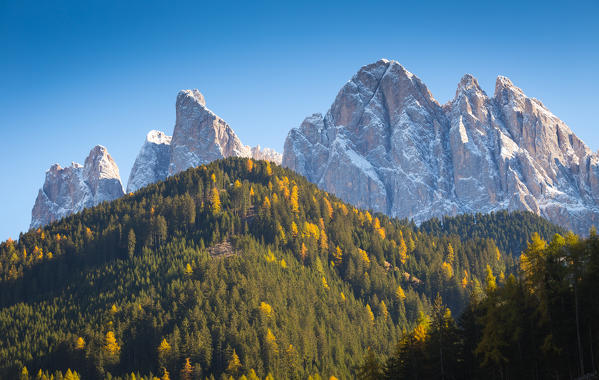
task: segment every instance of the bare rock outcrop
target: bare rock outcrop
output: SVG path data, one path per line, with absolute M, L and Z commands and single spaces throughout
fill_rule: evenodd
M 290 131 L 285 143 L 283 164 L 305 176 L 325 190 L 332 192 L 349 202 L 394 216 L 421 222 L 432 217 L 462 213 L 489 212 L 503 209 L 532 211 L 583 235 L 599 221 L 599 158 L 570 129 L 538 100 L 528 97 L 507 78 L 498 76 L 494 96 L 489 98 L 473 76 L 465 75 L 460 82 L 453 100 L 443 106 L 438 103 L 422 81 L 395 61 L 381 60 L 364 67 L 342 88 L 325 116 L 317 114 L 307 117 L 300 126 Z

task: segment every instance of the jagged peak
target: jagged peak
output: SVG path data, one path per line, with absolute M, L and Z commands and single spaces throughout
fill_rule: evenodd
M 525 96 L 524 92 L 521 89 L 514 85 L 512 81 L 508 77 L 499 75 L 496 80 L 495 92 L 494 96 L 499 99 L 507 95 Z
M 83 166 L 87 174 L 94 172 L 100 178 L 114 178 L 120 180 L 120 176 L 118 167 L 116 163 L 110 155 L 105 147 L 101 145 L 96 145 L 90 152 Z
M 192 100 L 192 101 L 201 105 L 205 107 L 206 103 L 205 99 L 203 95 L 199 90 L 195 89 L 185 89 L 187 90 L 182 90 L 178 92 L 177 99 L 177 104 L 186 100 Z
M 457 90 L 458 92 L 463 91 L 468 91 L 473 90 L 477 92 L 484 92 L 480 86 L 477 79 L 472 75 L 470 74 L 465 74 L 461 79 L 458 85 L 458 89 Z
M 164 132 L 156 130 L 150 130 L 146 136 L 146 142 L 150 143 L 159 144 L 170 144 L 172 137 L 165 134 Z

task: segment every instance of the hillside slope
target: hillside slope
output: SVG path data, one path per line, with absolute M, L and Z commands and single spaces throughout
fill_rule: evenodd
M 0 244 L 0 378 L 15 377 L 24 364 L 31 369 L 76 369 L 85 378 L 104 378 L 108 372 L 119 377 L 132 372 L 162 374 L 166 368 L 177 379 L 181 369 L 190 368 L 196 378 L 225 373 L 237 376 L 255 371 L 261 378 L 269 373 L 285 378 L 305 378 L 312 373 L 348 379 L 368 348 L 388 356 L 399 339 L 402 330 L 414 327 L 421 313 L 428 313 L 437 294 L 458 314 L 489 269 L 500 279 L 513 268 L 513 257 L 500 251 L 494 241 L 483 234 L 473 238 L 422 232 L 412 224 L 354 208 L 318 188 L 290 170 L 265 162 L 233 157 L 188 170 L 119 199 L 84 211 Z M 527 240 L 530 236 L 505 236 Z M 546 235 L 560 230 L 541 232 Z

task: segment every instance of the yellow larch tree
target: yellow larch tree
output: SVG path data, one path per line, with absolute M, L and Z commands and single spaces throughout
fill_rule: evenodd
M 388 319 L 389 313 L 385 303 L 384 300 L 381 300 L 380 305 L 380 311 L 385 321 Z
M 366 264 L 370 264 L 370 259 L 366 251 L 362 250 L 363 249 L 358 248 L 358 252 L 360 257 Z
M 400 261 L 404 266 L 406 262 L 408 257 L 407 254 L 407 247 L 405 242 L 403 236 L 402 232 L 400 230 L 400 236 L 398 244 L 398 252 L 400 260 Z
M 240 359 L 236 353 L 235 348 L 228 363 L 227 370 L 228 373 L 232 375 L 237 375 L 242 366 Z
M 106 353 L 112 356 L 116 356 L 118 355 L 120 351 L 120 347 L 117 342 L 113 331 L 108 331 L 105 336 L 104 340 L 104 344 L 103 348 Z
M 267 332 L 265 338 L 266 344 L 275 351 L 277 351 L 277 344 L 275 335 L 274 335 L 270 329 L 267 329 Z
M 304 243 L 305 242 L 302 242 L 300 250 L 300 257 L 303 263 L 305 261 L 307 254 L 307 248 Z
M 323 199 L 324 205 L 325 210 L 329 219 L 332 218 L 333 213 L 333 209 L 329 200 L 325 197 Z
M 213 214 L 218 214 L 221 210 L 221 203 L 218 188 L 214 187 L 213 187 L 211 191 L 210 202 L 211 206 L 211 210 Z
M 336 246 L 335 251 L 333 255 L 335 264 L 339 265 L 342 262 L 343 258 L 343 254 L 342 249 L 338 246 Z
M 405 300 L 406 296 L 404 291 L 401 286 L 402 285 L 398 285 L 398 286 L 395 293 L 396 298 L 400 301 L 401 301 Z
M 467 289 L 465 288 L 467 287 L 469 282 L 468 277 L 468 273 L 465 269 L 464 271 L 464 275 L 461 281 L 461 285 L 463 289 Z
M 267 317 L 272 317 L 273 315 L 273 310 L 271 305 L 267 303 L 262 301 L 259 307 L 261 313 Z
M 189 357 L 185 359 L 185 362 L 180 372 L 180 379 L 183 380 L 191 380 L 192 378 L 193 369 L 191 363 L 190 364 L 190 359 Z
M 268 197 L 269 196 L 265 196 L 264 200 L 262 205 L 263 209 L 268 210 L 270 210 L 271 206 L 271 203 Z
M 366 311 L 368 320 L 372 323 L 374 323 L 374 320 L 375 318 L 371 308 L 369 304 L 367 304 L 366 307 Z
M 297 186 L 293 186 L 291 193 L 290 199 L 290 203 L 292 212 L 297 213 L 299 213 L 299 201 L 298 188 Z
M 452 278 L 453 276 L 453 267 L 447 262 L 443 262 L 441 268 L 444 276 L 447 280 Z
M 77 341 L 76 339 L 75 348 L 77 350 L 82 350 L 84 349 L 86 344 L 85 340 L 81 337 L 78 337 Z
M 454 265 L 453 264 L 455 260 L 454 250 L 451 244 L 452 243 L 449 243 L 447 249 L 447 262 L 452 265 Z

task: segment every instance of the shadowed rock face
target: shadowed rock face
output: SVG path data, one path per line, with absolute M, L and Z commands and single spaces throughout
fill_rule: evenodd
M 127 186 L 127 192 L 133 192 L 147 185 L 163 180 L 168 176 L 168 172 L 171 156 L 171 136 L 167 136 L 162 132 L 153 130 L 148 133 L 140 151 L 135 161 L 130 174 Z
M 96 205 L 105 201 L 110 201 L 120 197 L 124 194 L 117 165 L 104 147 L 98 145 L 92 149 L 83 166 L 74 162 L 70 167 L 62 168 L 56 163 L 47 171 L 44 186 L 40 189 L 32 211 L 32 219 L 30 229 L 42 226 L 71 214 Z
M 342 88 L 326 115 L 315 114 L 305 119 L 299 127 L 291 130 L 285 142 L 282 164 L 302 174 L 325 190 L 333 192 L 348 202 L 401 218 L 408 218 L 421 222 L 432 217 L 462 213 L 489 212 L 503 209 L 532 211 L 579 233 L 587 234 L 589 228 L 599 220 L 599 158 L 538 100 L 528 97 L 507 78 L 498 76 L 494 97 L 489 98 L 472 75 L 465 75 L 460 82 L 453 100 L 442 106 L 433 97 L 422 81 L 395 61 L 382 60 L 364 67 Z

